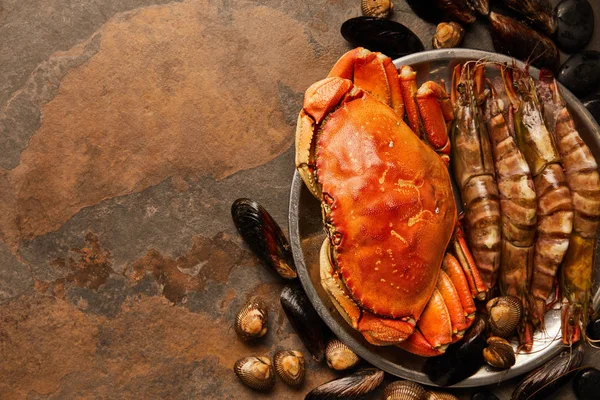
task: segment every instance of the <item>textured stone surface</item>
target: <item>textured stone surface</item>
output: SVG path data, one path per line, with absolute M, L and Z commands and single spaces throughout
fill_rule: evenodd
M 230 205 L 238 197 L 250 197 L 260 202 L 287 231 L 287 203 L 294 162 L 293 146 L 296 118 L 306 87 L 326 75 L 332 64 L 348 47 L 338 32 L 343 21 L 360 14 L 359 2 L 347 0 L 306 2 L 266 1 L 72 0 L 26 1 L 8 0 L 0 3 L 0 378 L 0 399 L 140 398 L 198 398 L 209 399 L 302 398 L 310 388 L 340 375 L 309 359 L 307 381 L 300 390 L 292 390 L 279 381 L 271 395 L 256 394 L 239 383 L 230 369 L 237 358 L 251 354 L 272 355 L 279 349 L 296 348 L 306 352 L 280 308 L 278 296 L 285 283 L 261 265 L 241 241 L 230 219 Z M 250 296 L 262 295 L 270 309 L 269 334 L 255 345 L 240 343 L 231 326 L 237 310 Z M 404 1 L 397 1 L 393 18 L 417 32 L 428 48 L 435 26 L 415 18 Z M 490 50 L 491 41 L 481 20 L 468 30 L 464 46 Z M 507 399 L 512 382 L 493 391 Z M 596 38 L 587 48 L 600 49 Z M 467 399 L 469 390 L 456 392 Z

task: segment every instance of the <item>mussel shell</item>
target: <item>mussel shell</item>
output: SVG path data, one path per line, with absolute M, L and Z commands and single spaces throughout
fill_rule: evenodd
M 350 43 L 354 46 L 367 48 L 372 51 L 383 53 L 393 59 L 424 50 L 424 46 L 418 37 L 409 29 L 403 25 L 394 21 L 378 18 L 361 16 L 353 18 L 346 21 L 342 24 L 341 31 L 342 36 Z
M 511 367 L 515 364 L 516 360 L 515 354 L 512 345 L 506 340 L 500 337 L 493 336 L 488 338 L 487 342 L 488 346 L 483 351 L 483 355 L 485 360 L 490 366 L 501 369 L 507 369 Z
M 568 348 L 564 350 L 555 357 L 530 373 L 523 379 L 513 392 L 511 400 L 540 400 L 549 398 L 559 387 L 568 381 L 574 372 L 573 370 L 581 364 L 583 357 L 583 346 L 575 344 L 573 348 Z
M 586 334 L 589 339 L 596 340 L 600 340 L 600 318 L 596 318 L 595 320 L 590 321 L 588 325 L 586 330 Z M 598 106 L 600 112 L 600 103 Z M 599 97 L 599 103 L 600 101 L 600 95 Z
M 236 317 L 234 327 L 236 332 L 241 339 L 248 341 L 259 338 L 265 335 L 267 331 L 268 313 L 267 307 L 264 301 L 257 297 L 253 297 L 241 308 Z
M 551 5 L 548 0 L 503 0 L 503 3 L 510 8 L 523 16 L 533 26 L 541 30 L 548 35 L 552 35 L 557 30 L 557 21 Z
M 600 124 L 600 95 L 596 94 L 589 97 L 583 100 L 583 104 L 587 109 L 596 121 L 596 122 Z M 598 335 L 600 338 L 600 329 Z
M 387 18 L 393 9 L 393 4 L 391 0 L 361 0 L 361 10 L 363 15 L 365 16 L 381 18 Z
M 600 370 L 590 367 L 579 370 L 575 375 L 573 381 L 573 388 L 579 400 L 592 400 L 597 399 L 600 395 Z
M 466 333 L 462 341 L 449 346 L 445 353 L 436 357 L 428 358 L 424 364 L 424 371 L 432 382 L 440 386 L 447 386 L 452 385 L 467 378 L 477 372 L 484 363 L 482 351 L 486 346 L 486 324 L 483 318 L 478 317 Z
M 325 351 L 328 366 L 333 369 L 338 370 L 344 370 L 349 369 L 357 365 L 360 359 L 350 348 L 338 339 L 332 339 L 328 344 Z
M 560 68 L 557 75 L 557 80 L 561 83 L 575 95 L 580 98 L 586 96 L 596 90 L 600 85 L 600 52 L 592 50 L 586 50 L 573 55 L 566 60 Z
M 494 335 L 504 338 L 508 338 L 515 330 L 518 325 L 522 315 L 522 304 L 520 300 L 513 296 L 502 296 L 489 300 L 486 306 L 489 316 L 489 326 Z
M 399 380 L 391 383 L 385 387 L 383 395 L 383 400 L 427 400 L 427 391 L 424 387 L 417 383 L 412 381 L 404 380 Z
M 427 394 L 426 400 L 460 400 L 455 396 L 449 393 L 436 391 L 429 391 Z
M 346 400 L 356 399 L 375 389 L 382 383 L 384 376 L 384 372 L 375 368 L 368 368 L 357 372 L 351 375 L 338 379 L 333 380 L 321 385 L 314 389 L 306 395 L 305 400 L 341 399 L 348 399 Z
M 592 37 L 594 29 L 594 15 L 592 7 L 587 0 L 563 0 L 558 5 L 556 9 L 558 24 L 555 41 L 560 49 L 570 53 L 578 51 L 585 47 Z
M 447 48 L 458 47 L 462 41 L 465 32 L 463 28 L 457 23 L 452 21 L 447 23 L 442 21 L 437 27 L 436 32 L 433 37 L 432 42 L 434 48 L 438 49 L 443 48 Z
M 299 284 L 295 283 L 286 285 L 280 296 L 280 302 L 285 313 L 292 326 L 314 359 L 319 362 L 323 360 L 329 331 L 316 312 L 302 288 Z
M 232 204 L 231 211 L 233 221 L 238 231 L 244 240 L 256 256 L 266 265 L 285 279 L 295 279 L 297 276 L 290 245 L 284 234 L 279 226 L 269 213 L 258 202 L 245 198 L 239 198 Z
M 301 352 L 294 350 L 283 350 L 276 353 L 274 357 L 274 361 L 275 369 L 280 378 L 287 384 L 294 387 L 298 387 L 301 386 L 305 378 L 305 366 L 304 357 Z
M 271 362 L 268 357 L 260 357 L 250 356 L 237 360 L 234 365 L 234 371 L 238 377 L 244 384 L 253 389 L 259 391 L 266 391 L 272 388 L 275 383 L 275 376 Z
M 499 398 L 492 393 L 487 391 L 484 391 L 475 393 L 471 396 L 471 400 L 499 400 Z
M 484 16 L 486 16 L 489 14 L 490 10 L 489 4 L 489 0 L 467 0 L 470 6 L 474 9 L 480 14 Z
M 534 30 L 526 25 L 506 16 L 491 12 L 489 15 L 490 25 L 494 47 L 499 52 L 519 59 L 524 61 L 531 60 L 532 65 L 542 68 L 547 68 L 555 72 L 558 67 L 560 62 L 560 56 L 557 48 L 550 38 Z

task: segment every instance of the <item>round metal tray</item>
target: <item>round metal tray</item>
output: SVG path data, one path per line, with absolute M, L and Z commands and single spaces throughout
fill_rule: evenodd
M 325 236 L 321 219 L 320 203 L 310 194 L 296 171 L 292 182 L 289 211 L 289 224 L 291 244 L 300 280 L 307 294 L 316 310 L 335 335 L 369 363 L 391 374 L 425 384 L 435 386 L 422 371 L 425 359 L 406 352 L 393 346 L 379 347 L 371 345 L 355 330 L 348 325 L 339 314 L 320 284 L 318 258 L 320 246 Z M 546 329 L 535 333 L 533 350 L 529 353 L 518 353 L 516 365 L 506 371 L 494 370 L 488 367 L 483 367 L 474 375 L 453 387 L 470 387 L 495 384 L 527 372 L 547 361 L 563 348 L 560 338 L 560 310 L 549 310 L 546 316 Z M 456 64 L 471 60 L 484 60 L 492 62 L 515 62 L 513 59 L 499 54 L 469 49 L 449 49 L 429 51 L 410 55 L 393 61 L 397 67 L 410 64 L 417 72 L 419 83 L 429 80 L 451 82 L 451 71 Z M 600 161 L 600 128 L 592 117 L 574 95 L 563 87 L 562 92 L 582 137 L 590 148 L 596 159 Z M 594 273 L 594 306 L 597 310 L 600 305 L 600 257 L 596 257 Z M 536 79 L 540 71 L 530 67 L 531 75 Z M 516 61 L 517 66 L 524 67 L 523 63 Z M 596 254 L 600 251 L 597 245 Z

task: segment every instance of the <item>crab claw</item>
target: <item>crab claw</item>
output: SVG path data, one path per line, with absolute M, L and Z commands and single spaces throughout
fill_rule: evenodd
M 428 141 L 435 151 L 447 162 L 449 161 L 450 147 L 450 142 L 448 134 L 449 124 L 453 121 L 454 117 L 452 107 L 449 96 L 444 87 L 437 83 L 432 81 L 428 81 L 421 86 L 417 92 L 416 99 Z

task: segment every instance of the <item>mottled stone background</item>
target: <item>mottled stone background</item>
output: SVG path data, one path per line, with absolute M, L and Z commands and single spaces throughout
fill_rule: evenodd
M 360 14 L 359 0 L 280 1 L 184 0 L 3 0 L 0 4 L 0 399 L 144 398 L 188 398 L 209 399 L 300 398 L 313 387 L 337 375 L 323 366 L 309 360 L 307 381 L 301 390 L 291 390 L 280 381 L 271 395 L 258 395 L 239 384 L 231 370 L 235 359 L 249 354 L 271 354 L 282 348 L 303 348 L 278 305 L 282 282 L 260 265 L 238 236 L 230 218 L 230 205 L 238 196 L 256 198 L 287 229 L 287 203 L 292 174 L 295 121 L 306 87 L 326 75 L 333 62 L 349 48 L 338 32 L 343 21 Z M 233 316 L 246 299 L 260 293 L 271 307 L 270 331 L 265 340 L 252 347 L 238 341 L 231 327 Z M 402 0 L 397 0 L 394 18 L 417 32 L 428 47 L 434 26 L 415 18 Z M 464 47 L 491 49 L 491 41 L 482 20 L 469 31 Z M 491 389 L 507 399 L 511 384 Z M 597 27 L 600 23 L 600 8 L 595 5 Z M 598 36 L 589 48 L 600 48 Z

